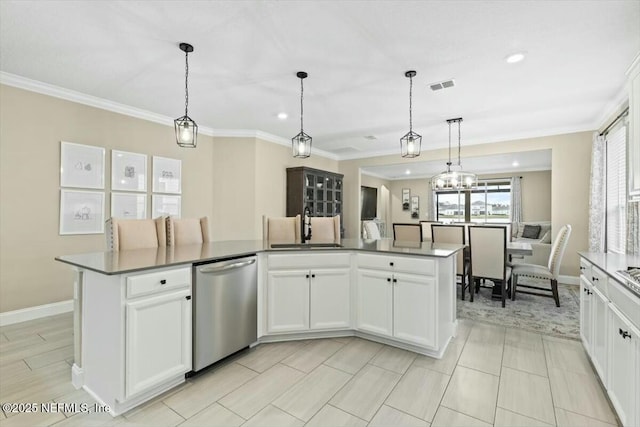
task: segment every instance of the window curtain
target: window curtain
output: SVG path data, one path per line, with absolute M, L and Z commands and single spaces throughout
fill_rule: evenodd
M 589 252 L 604 252 L 605 234 L 605 213 L 606 207 L 605 194 L 606 174 L 605 176 L 606 150 L 605 138 L 594 131 L 592 146 L 589 209 Z
M 511 177 L 511 222 L 516 224 L 522 222 L 522 201 L 521 182 L 521 178 L 517 176 Z
M 627 254 L 640 255 L 640 201 L 629 201 L 627 204 Z

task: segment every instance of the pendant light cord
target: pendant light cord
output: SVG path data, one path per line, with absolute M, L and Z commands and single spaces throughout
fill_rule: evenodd
M 450 170 L 451 160 L 451 122 L 448 122 L 449 130 L 449 140 L 448 138 L 449 143 L 448 156 L 449 156 L 447 165 L 447 169 Z
M 458 121 L 458 166 L 461 166 L 461 159 L 460 161 L 461 153 L 461 134 L 460 127 L 461 129 L 460 121 Z
M 409 102 L 410 128 L 410 132 L 412 132 L 412 77 L 410 77 L 410 91 Z
M 300 78 L 301 84 L 301 95 L 300 99 L 301 111 L 301 134 L 303 131 L 303 99 L 304 91 L 303 82 L 303 78 Z
M 189 100 L 188 89 L 188 75 L 189 71 L 188 58 L 188 52 L 185 52 L 185 104 L 185 116 L 188 116 L 188 104 Z

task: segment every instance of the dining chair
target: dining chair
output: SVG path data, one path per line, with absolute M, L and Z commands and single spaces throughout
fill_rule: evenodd
M 310 243 L 340 243 L 340 214 L 333 217 L 308 217 L 311 225 L 311 236 Z
M 167 246 L 171 246 L 195 244 L 202 244 L 210 241 L 209 236 L 208 217 L 196 218 L 177 218 L 170 216 L 166 220 L 166 228 Z
M 512 300 L 516 300 L 516 293 L 519 287 L 532 289 L 540 291 L 551 292 L 550 294 L 519 290 L 520 294 L 521 293 L 554 298 L 557 307 L 560 307 L 558 288 L 557 284 L 561 262 L 570 237 L 572 228 L 570 224 L 566 224 L 559 231 L 553 243 L 547 266 L 543 266 L 534 264 L 513 264 L 513 283 Z M 550 282 L 550 288 L 532 285 L 518 285 L 518 280 L 520 276 L 549 280 Z
M 500 286 L 500 296 L 502 303 L 502 307 L 506 306 L 507 286 L 510 282 L 512 272 L 510 267 L 507 264 L 507 229 L 503 226 L 469 226 L 470 273 L 469 274 L 471 286 L 470 291 L 472 295 L 479 290 L 479 279 L 490 279 L 494 284 L 494 286 Z
M 294 217 L 268 217 L 263 214 L 263 240 L 271 242 L 292 243 L 301 243 L 301 238 L 300 234 L 301 230 L 301 216 L 299 214 Z
M 435 243 L 440 243 L 465 244 L 465 227 L 461 225 L 431 224 L 432 240 Z M 457 252 L 456 259 L 456 274 L 461 280 L 460 282 L 462 287 L 461 294 L 462 301 L 465 297 L 465 289 L 469 289 L 471 303 L 473 300 L 473 293 L 470 286 L 471 281 L 469 275 L 469 262 L 468 258 L 465 254 L 466 250 L 462 250 Z
M 113 217 L 106 221 L 106 230 L 107 246 L 111 251 L 132 250 L 138 249 L 162 247 L 166 246 L 166 238 L 165 217 L 161 217 L 154 219 L 121 219 Z
M 432 241 L 432 237 L 431 226 L 433 224 L 438 224 L 441 222 L 435 221 L 420 220 L 419 222 L 422 228 L 422 241 Z
M 413 241 L 422 242 L 422 226 L 418 223 L 393 223 L 394 240 L 403 241 Z
M 377 225 L 374 221 L 363 221 L 363 238 L 371 240 L 377 240 L 381 239 L 381 235 L 379 229 Z

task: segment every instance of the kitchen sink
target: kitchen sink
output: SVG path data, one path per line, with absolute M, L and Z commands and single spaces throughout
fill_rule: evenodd
M 283 243 L 281 244 L 272 244 L 269 246 L 273 249 L 303 249 L 324 248 L 342 248 L 343 245 L 336 243 Z

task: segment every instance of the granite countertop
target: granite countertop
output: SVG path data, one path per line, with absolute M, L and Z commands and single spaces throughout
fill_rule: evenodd
M 628 288 L 627 284 L 623 278 L 615 272 L 621 270 L 627 270 L 628 267 L 640 267 L 640 256 L 636 255 L 631 255 L 595 252 L 578 252 L 578 254 L 593 264 L 608 275 L 611 278 Z
M 240 240 L 213 242 L 202 244 L 164 247 L 124 251 L 113 251 L 57 256 L 56 260 L 70 265 L 104 274 L 111 275 L 134 272 L 183 264 L 189 264 L 214 261 L 245 256 L 265 252 L 307 253 L 312 252 L 353 250 L 383 253 L 432 257 L 448 257 L 462 249 L 465 245 L 424 242 L 409 242 L 395 241 L 391 239 L 372 240 L 352 239 L 342 239 L 339 243 L 341 247 L 315 247 L 309 246 L 302 248 L 273 248 L 270 242 L 265 242 L 261 240 Z M 293 242 L 276 242 L 280 244 Z

